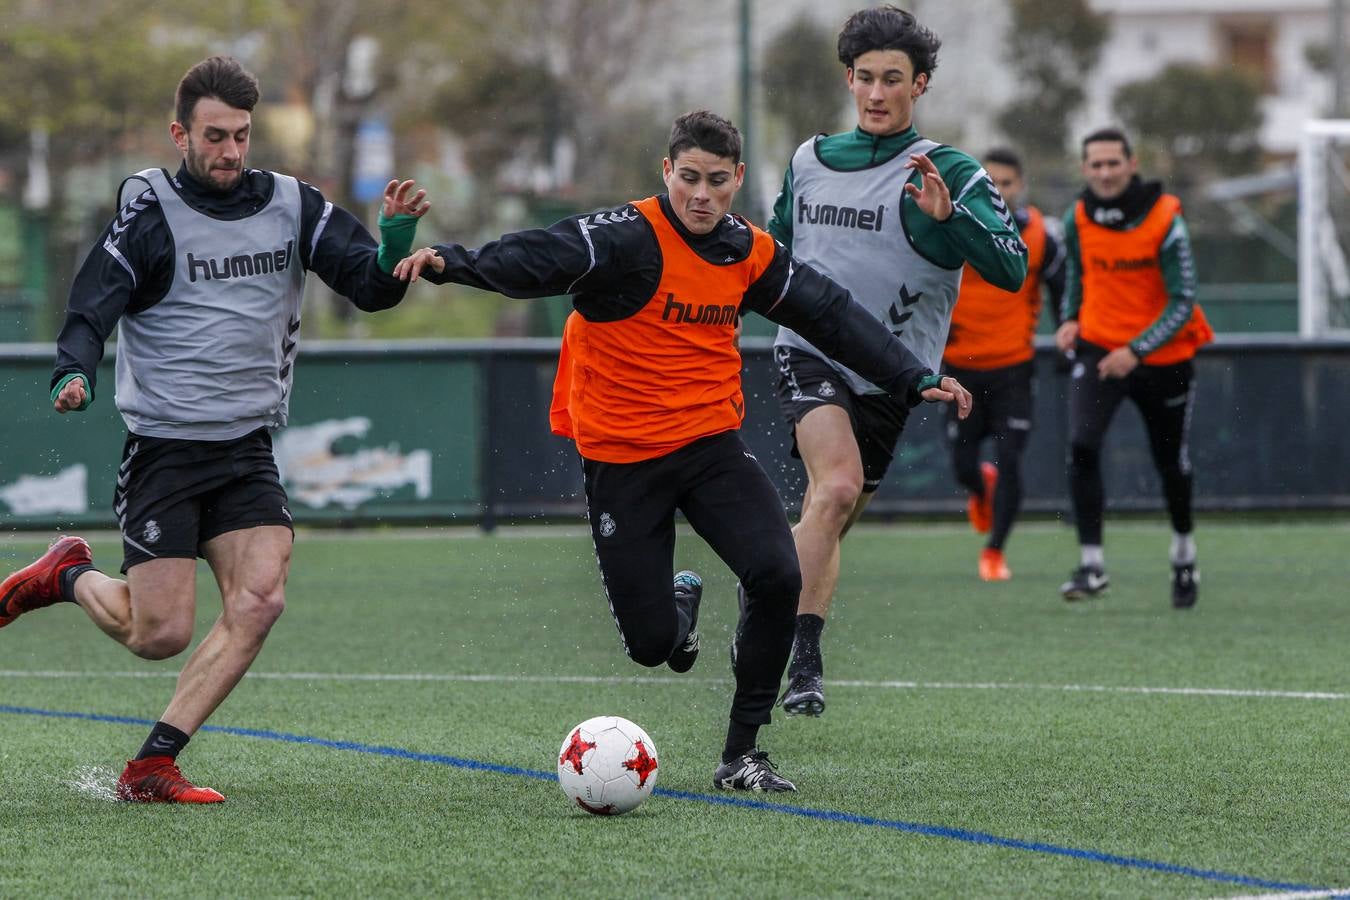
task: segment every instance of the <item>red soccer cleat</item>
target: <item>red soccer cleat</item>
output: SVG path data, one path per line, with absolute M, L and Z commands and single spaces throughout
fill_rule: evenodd
M 0 584 L 0 628 L 9 624 L 20 615 L 61 601 L 60 576 L 71 565 L 92 563 L 91 549 L 84 539 L 74 536 L 61 536 L 53 543 L 45 554 L 32 564 L 12 574 Z
M 997 467 L 989 462 L 983 462 L 980 466 L 984 489 L 983 497 L 970 496 L 967 507 L 967 515 L 973 529 L 978 533 L 987 533 L 992 529 L 993 517 L 994 494 L 998 477 Z
M 224 802 L 224 796 L 211 788 L 197 787 L 185 779 L 172 756 L 155 756 L 128 762 L 116 786 L 116 795 L 119 800 L 137 802 L 168 802 L 201 804 Z
M 981 553 L 979 561 L 979 577 L 985 581 L 1005 581 L 1010 579 L 1012 574 L 1006 562 L 1003 552 L 997 549 L 985 548 Z

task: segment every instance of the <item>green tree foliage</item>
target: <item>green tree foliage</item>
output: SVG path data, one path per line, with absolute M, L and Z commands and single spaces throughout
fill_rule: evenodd
M 767 112 L 778 119 L 789 139 L 796 142 L 816 133 L 837 131 L 845 104 L 842 66 L 837 62 L 834 33 L 803 13 L 769 41 L 762 58 L 761 80 Z
M 615 94 L 614 87 L 663 42 L 662 20 L 682 15 L 677 0 L 553 0 L 545 5 L 533 0 L 458 0 L 456 23 L 475 39 L 453 58 L 454 74 L 440 86 L 433 105 L 453 132 L 467 137 L 474 173 L 490 183 L 506 161 L 551 171 L 556 151 L 565 143 L 576 150 L 568 188 L 585 203 L 596 197 L 607 203 L 626 193 L 635 181 L 651 188 L 651 162 L 643 172 L 631 171 L 623 149 L 635 142 L 645 145 L 666 134 L 648 130 L 657 117 L 644 112 L 641 103 Z M 494 159 L 491 147 L 503 153 Z
M 1 4 L 5 26 L 0 31 L 0 78 L 7 87 L 0 94 L 0 127 L 10 133 L 25 133 L 31 128 L 42 128 L 53 134 L 52 149 L 58 159 L 71 160 L 108 153 L 112 141 L 124 133 L 156 125 L 165 129 L 172 116 L 172 88 L 185 69 L 202 55 L 203 45 L 195 36 L 176 27 L 182 16 L 178 10 L 150 3 L 125 4 L 104 0 L 27 3 L 12 0 Z M 171 36 L 156 42 L 148 38 L 156 34 Z
M 1261 86 L 1257 77 L 1231 68 L 1213 68 L 1179 62 L 1168 66 L 1152 78 L 1122 86 L 1115 95 L 1114 108 L 1124 123 L 1141 141 L 1162 154 L 1162 162 L 1177 178 L 1188 181 L 1209 173 L 1231 174 L 1249 170 L 1260 160 L 1259 130 L 1264 119 L 1260 108 Z
M 1083 103 L 1085 96 L 1082 86 L 1088 74 L 1095 66 L 1109 31 L 1109 20 L 1105 15 L 1093 13 L 1087 0 L 1011 0 L 1012 22 L 1008 39 L 1008 59 L 1025 91 L 999 115 L 999 123 L 1004 132 L 1030 155 L 1054 158 L 1062 157 L 1068 145 L 1069 118 Z
M 443 122 L 452 123 L 456 134 L 463 138 L 467 163 L 475 175 L 492 185 L 506 165 L 525 161 L 546 165 L 554 146 L 566 131 L 566 123 L 571 117 L 569 92 L 541 61 L 504 54 L 487 45 L 464 59 L 459 75 L 440 89 L 431 105 L 432 112 Z M 507 71 L 512 77 L 501 77 Z

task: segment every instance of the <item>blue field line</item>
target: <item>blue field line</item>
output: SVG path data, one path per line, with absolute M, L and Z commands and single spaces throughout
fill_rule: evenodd
M 999 836 L 982 832 L 769 802 L 736 795 L 714 795 L 657 788 L 652 793 L 667 798 L 773 812 L 810 819 L 886 829 L 997 847 L 1060 856 L 1085 861 L 1252 887 L 1290 891 L 1328 891 L 1332 889 L 1297 883 L 1277 881 L 1210 869 L 1203 869 L 1144 859 Z M 347 741 L 340 741 L 276 731 L 225 726 L 203 725 L 201 731 L 321 747 L 449 766 L 461 769 L 532 778 L 543 781 L 554 781 L 556 774 L 440 754 L 417 752 L 402 748 Z M 140 718 L 0 705 L 0 713 L 80 720 L 115 724 L 153 726 L 156 721 Z M 1350 897 L 1346 894 L 1334 893 L 1334 897 Z

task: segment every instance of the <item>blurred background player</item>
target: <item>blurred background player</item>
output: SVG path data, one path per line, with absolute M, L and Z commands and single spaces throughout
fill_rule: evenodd
M 866 310 L 895 334 L 930 369 L 939 366 L 963 265 L 968 262 L 994 285 L 1015 292 L 1026 275 L 1026 252 L 1008 210 L 976 160 L 960 151 L 921 137 L 912 124 L 914 106 L 929 86 L 941 41 L 905 10 L 884 6 L 859 10 L 846 21 L 838 40 L 838 54 L 856 108 L 857 126 L 851 131 L 808 139 L 793 153 L 768 229 L 796 257 L 843 285 Z M 781 702 L 787 714 L 819 715 L 824 707 L 821 634 L 840 573 L 840 542 L 880 485 L 908 416 L 908 406 L 830 356 L 789 323 L 780 329 L 775 341 L 780 403 L 808 477 L 799 522 L 793 530 L 803 578 L 789 683 Z
M 1199 577 L 1192 521 L 1192 473 L 1187 444 L 1193 398 L 1193 358 L 1198 348 L 1213 339 L 1213 332 L 1195 299 L 1196 277 L 1189 235 L 1179 199 L 1163 191 L 1160 182 L 1142 182 L 1128 138 L 1116 128 L 1095 131 L 1082 140 L 1082 169 L 1087 185 L 1064 218 L 1067 275 L 1061 324 L 1055 334 L 1059 350 L 1077 352 L 1071 376 L 1069 411 L 1070 446 L 1069 479 L 1080 550 L 1080 562 L 1060 591 L 1066 601 L 1096 597 L 1109 586 L 1103 551 L 1104 490 L 1100 455 L 1105 434 L 1120 403 L 1129 397 L 1143 418 L 1173 530 L 1170 552 L 1173 607 L 1186 608 L 1196 603 Z
M 1062 241 L 1051 232 L 1039 208 L 1019 203 L 1025 188 L 1020 158 L 1009 148 L 994 148 L 983 157 L 984 169 L 1011 211 L 1027 249 L 1028 273 L 1019 290 L 1011 293 L 987 281 L 971 263 L 965 263 L 944 356 L 944 367 L 972 392 L 972 414 L 964 420 L 949 416 L 947 431 L 952 444 L 952 466 L 957 481 L 969 491 L 968 516 L 976 532 L 989 534 L 978 563 L 979 578 L 990 582 L 1012 577 L 1003 552 L 1022 500 L 1021 460 L 1032 423 L 1033 396 L 1034 338 L 1045 290 L 1057 320 L 1064 286 L 1064 255 Z M 979 462 L 981 443 L 991 436 L 994 441 L 994 462 Z
M 970 395 L 953 379 L 935 375 L 838 285 L 794 261 L 784 247 L 729 209 L 744 177 L 740 133 L 727 119 L 700 110 L 675 120 L 662 170 L 667 193 L 537 229 L 509 234 L 474 251 L 453 243 L 419 250 L 396 268 L 399 277 L 466 284 L 520 298 L 572 294 L 574 308 L 565 326 L 551 413 L 553 431 L 574 440 L 582 465 L 592 536 L 603 587 L 627 655 L 640 665 L 689 671 L 699 653 L 697 622 L 703 584 L 695 573 L 674 571 L 676 510 L 738 577 L 746 596 L 735 638 L 735 690 L 722 757 L 712 779 L 719 790 L 795 791 L 756 744 L 759 728 L 769 722 L 791 646 L 801 578 L 787 517 L 776 489 L 738 434 L 745 413 L 737 335 L 741 314 L 752 311 L 799 330 L 888 390 L 902 409 L 922 399 L 956 402 L 967 415 Z
M 118 211 L 76 275 L 59 341 L 50 397 L 58 413 L 83 410 L 92 402 L 105 341 L 120 322 L 114 399 L 128 429 L 113 505 L 124 541 L 123 582 L 94 569 L 87 542 L 63 536 L 37 561 L 0 584 L 0 628 L 21 614 L 62 601 L 77 603 L 104 632 L 141 658 L 157 660 L 178 655 L 191 644 L 195 621 L 196 558 L 206 558 L 220 589 L 222 614 L 184 665 L 172 699 L 134 760 L 128 762 L 115 789 L 119 798 L 136 802 L 220 803 L 221 793 L 187 782 L 175 762 L 181 750 L 247 671 L 282 610 L 293 537 L 287 498 L 276 466 L 269 429 L 286 425 L 304 284 L 309 270 L 364 311 L 390 308 L 402 300 L 407 285 L 388 274 L 410 247 L 417 221 L 429 206 L 410 181 L 386 186 L 380 222 L 381 247 L 353 215 L 327 201 L 318 190 L 289 176 L 245 167 L 259 83 L 234 59 L 214 56 L 190 68 L 178 86 L 171 136 L 184 160 L 175 175 L 149 168 L 124 181 Z

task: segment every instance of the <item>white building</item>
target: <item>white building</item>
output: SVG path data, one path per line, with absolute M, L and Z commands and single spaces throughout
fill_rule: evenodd
M 1088 83 L 1088 101 L 1081 120 L 1085 129 L 1114 120 L 1111 105 L 1116 90 L 1124 84 L 1151 77 L 1170 63 L 1190 62 L 1256 72 L 1264 85 L 1262 144 L 1269 154 L 1293 155 L 1303 122 L 1328 115 L 1332 104 L 1332 78 L 1315 70 L 1308 57 L 1310 49 L 1329 52 L 1333 0 L 1090 0 L 1093 10 L 1111 16 L 1111 32 L 1098 66 Z
M 1293 154 L 1303 121 L 1328 116 L 1332 101 L 1331 78 L 1310 63 L 1309 51 L 1330 52 L 1332 0 L 1089 0 L 1092 10 L 1110 17 L 1110 29 L 1097 66 L 1086 82 L 1087 100 L 1070 131 L 1075 135 L 1116 120 L 1111 102 L 1122 85 L 1154 76 L 1171 63 L 1188 62 L 1256 71 L 1266 86 L 1262 142 L 1268 153 Z M 1022 88 L 1005 56 L 1006 37 L 1012 21 L 1008 0 L 893 0 L 913 12 L 944 41 L 931 89 L 917 107 L 916 120 L 922 132 L 977 154 L 1001 138 L 996 122 L 999 109 Z M 678 106 L 702 103 L 738 118 L 739 3 L 728 0 L 705 0 L 708 26 L 662 34 L 663 55 L 680 63 L 679 83 L 654 85 Z M 797 15 L 805 13 L 835 32 L 851 12 L 867 4 L 858 0 L 751 0 L 753 31 L 752 53 L 757 97 L 765 74 L 759 65 L 763 47 Z M 769 131 L 759 164 L 775 168 L 786 162 L 783 140 Z M 851 105 L 840 70 L 840 128 L 850 125 Z M 757 106 L 753 123 L 763 127 L 766 120 Z

